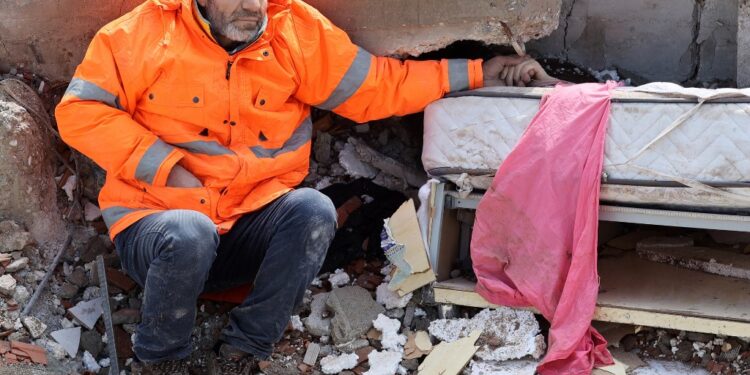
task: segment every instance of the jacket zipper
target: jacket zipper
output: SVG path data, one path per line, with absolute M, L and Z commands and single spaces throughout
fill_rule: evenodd
M 225 78 L 228 80 L 230 79 L 231 72 L 231 68 L 233 64 L 233 62 L 231 61 L 227 61 L 227 65 Z

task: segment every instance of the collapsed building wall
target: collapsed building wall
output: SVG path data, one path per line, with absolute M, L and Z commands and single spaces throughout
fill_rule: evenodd
M 594 70 L 617 69 L 625 76 L 633 78 L 635 84 L 651 81 L 670 81 L 688 84 L 710 81 L 734 81 L 737 73 L 738 60 L 738 0 L 640 0 L 630 1 L 608 0 L 563 0 L 560 27 L 549 37 L 530 43 L 529 49 L 540 55 L 557 57 Z

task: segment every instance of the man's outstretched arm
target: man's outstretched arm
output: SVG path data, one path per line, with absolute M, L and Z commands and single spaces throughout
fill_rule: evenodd
M 331 110 L 354 121 L 363 122 L 380 119 L 395 115 L 404 115 L 422 111 L 428 104 L 442 97 L 447 93 L 483 87 L 485 78 L 497 83 L 499 75 L 506 66 L 518 64 L 526 59 L 521 57 L 499 57 L 488 60 L 447 59 L 436 61 L 402 61 L 398 59 L 374 56 L 352 43 L 346 33 L 334 25 L 315 9 L 300 2 L 293 2 L 293 13 L 299 48 L 299 56 L 295 62 L 301 78 L 300 87 L 296 95 L 301 101 L 322 109 Z

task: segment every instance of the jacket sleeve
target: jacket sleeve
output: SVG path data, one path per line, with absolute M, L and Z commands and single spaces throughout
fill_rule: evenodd
M 334 25 L 315 9 L 299 1 L 293 1 L 293 13 L 301 57 L 299 65 L 300 86 L 296 95 L 299 100 L 319 108 L 329 110 L 358 122 L 364 122 L 396 115 L 404 115 L 422 111 L 428 104 L 451 92 L 483 87 L 482 60 L 457 59 L 434 61 L 403 61 L 393 58 L 377 57 L 352 43 L 346 33 Z
M 142 91 L 143 79 L 133 78 L 131 70 L 118 64 L 117 52 L 112 42 L 113 37 L 103 30 L 95 36 L 88 49 L 83 61 L 79 66 L 61 102 L 56 109 L 56 116 L 60 133 L 65 142 L 94 161 L 108 173 L 124 180 L 137 180 L 150 185 L 164 186 L 171 169 L 183 156 L 183 152 L 162 141 L 154 134 L 132 118 L 137 99 Z

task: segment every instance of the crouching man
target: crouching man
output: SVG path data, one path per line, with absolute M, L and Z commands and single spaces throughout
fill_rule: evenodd
M 220 358 L 228 363 L 267 358 L 286 328 L 290 315 L 321 266 L 336 229 L 336 210 L 329 199 L 313 189 L 294 189 L 307 174 L 312 134 L 311 105 L 362 122 L 421 111 L 426 105 L 450 92 L 482 87 L 484 82 L 501 83 L 501 73 L 527 60 L 516 57 L 498 57 L 488 60 L 403 61 L 374 56 L 351 42 L 346 34 L 313 8 L 299 0 L 149 0 L 103 28 L 95 36 L 56 113 L 63 140 L 99 164 L 108 174 L 98 201 L 124 270 L 144 289 L 142 320 L 135 333 L 134 350 L 138 360 L 133 367 L 143 373 L 186 372 L 191 352 L 190 337 L 196 315 L 196 301 L 200 293 L 253 282 L 254 290 L 230 314 L 230 319 L 221 336 Z M 544 73 L 536 66 L 516 75 L 522 82 Z

